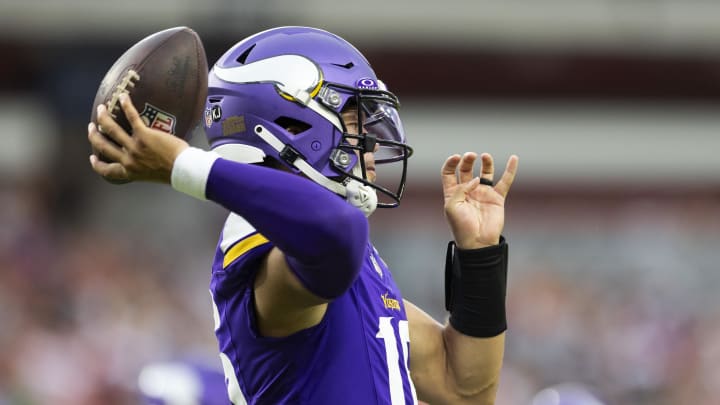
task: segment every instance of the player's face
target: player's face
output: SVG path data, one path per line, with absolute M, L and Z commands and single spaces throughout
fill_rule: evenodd
M 366 128 L 358 129 L 358 116 L 357 107 L 348 107 L 341 114 L 348 133 L 355 134 L 367 133 Z M 377 143 L 373 152 L 367 152 L 363 155 L 366 170 L 367 180 L 371 182 L 375 182 L 377 175 L 376 176 L 374 151 L 377 151 L 378 146 Z M 347 141 L 353 145 L 357 145 L 358 141 L 357 139 L 349 138 Z M 358 150 L 355 154 L 359 154 Z

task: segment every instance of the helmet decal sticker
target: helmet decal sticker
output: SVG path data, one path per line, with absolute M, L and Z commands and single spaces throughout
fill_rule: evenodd
M 244 132 L 246 131 L 245 119 L 244 116 L 232 116 L 225 119 L 222 123 L 222 127 L 223 135 L 226 136 Z
M 362 78 L 356 81 L 355 86 L 360 89 L 371 90 L 378 90 L 379 86 L 376 80 L 372 79 L 373 78 L 365 77 L 367 78 Z
M 221 120 L 222 116 L 222 109 L 220 105 L 214 105 L 211 110 L 211 115 L 213 122 L 217 122 Z
M 294 97 L 301 92 L 311 93 L 317 91 L 322 79 L 322 74 L 318 66 L 311 60 L 299 55 L 281 55 L 245 64 L 226 68 L 216 65 L 213 69 L 216 76 L 223 81 L 239 84 L 252 83 L 274 83 L 279 90 L 288 95 Z
M 212 111 L 210 108 L 206 108 L 204 112 L 204 116 L 205 126 L 209 129 L 212 125 L 214 121 L 212 117 Z

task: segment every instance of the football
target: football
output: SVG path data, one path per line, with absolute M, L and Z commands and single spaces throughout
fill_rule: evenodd
M 135 44 L 119 57 L 106 74 L 99 87 L 93 104 L 91 120 L 96 123 L 96 109 L 99 104 L 104 103 L 119 125 L 131 134 L 131 128 L 122 111 L 118 98 L 123 93 L 130 94 L 134 105 L 148 126 L 185 139 L 189 137 L 195 127 L 200 121 L 207 94 L 208 67 L 206 54 L 200 37 L 194 30 L 182 26 L 168 29 L 151 34 Z

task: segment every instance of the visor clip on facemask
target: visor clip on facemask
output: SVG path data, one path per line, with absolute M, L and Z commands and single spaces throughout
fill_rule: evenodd
M 370 152 L 374 152 L 377 144 L 377 137 L 375 134 L 367 133 L 363 135 L 363 152 L 366 153 Z

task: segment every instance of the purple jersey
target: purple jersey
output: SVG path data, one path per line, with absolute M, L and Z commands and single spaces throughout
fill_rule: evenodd
M 217 250 L 212 272 L 211 289 L 215 312 L 215 326 L 229 395 L 234 404 L 334 404 L 353 405 L 381 404 L 396 405 L 417 404 L 415 390 L 409 375 L 409 329 L 403 299 L 387 267 L 369 241 L 362 269 L 350 289 L 329 304 L 323 320 L 317 325 L 283 338 L 262 337 L 258 334 L 253 301 L 253 281 L 260 262 L 274 245 L 239 216 L 231 214 L 226 223 Z

